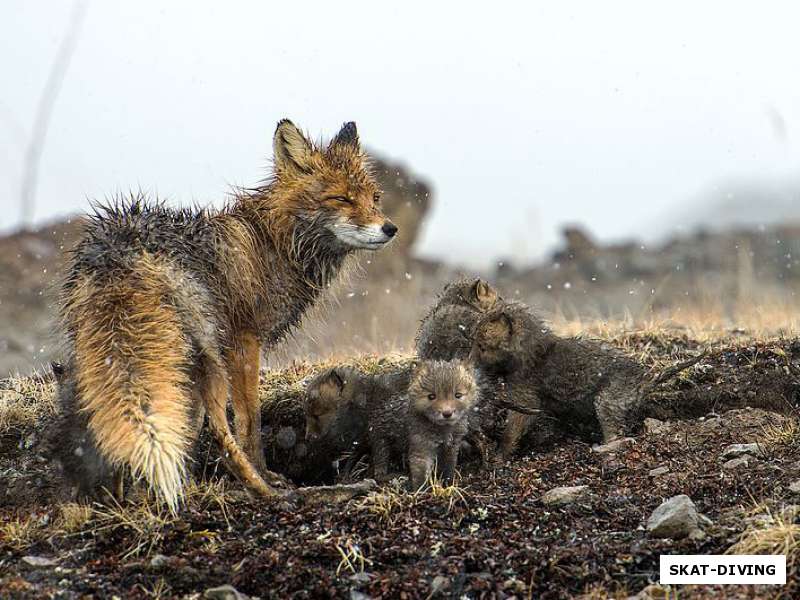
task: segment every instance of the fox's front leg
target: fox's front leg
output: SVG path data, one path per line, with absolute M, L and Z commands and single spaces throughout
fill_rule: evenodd
M 260 365 L 260 342 L 255 334 L 248 332 L 239 335 L 228 357 L 235 430 L 237 440 L 248 458 L 268 481 L 282 478 L 269 472 L 266 466 L 261 435 L 261 410 L 258 392 Z
M 520 440 L 528 430 L 532 422 L 532 416 L 515 412 L 509 412 L 506 422 L 500 446 L 500 452 L 497 461 L 504 462 L 512 458 L 518 447 Z
M 416 491 L 423 487 L 433 471 L 435 455 L 436 450 L 423 437 L 412 435 L 409 440 L 408 459 L 411 491 Z
M 442 484 L 446 486 L 452 485 L 457 465 L 461 442 L 463 438 L 456 438 L 451 444 L 444 446 L 441 450 L 441 474 Z
M 379 436 L 374 436 L 370 441 L 371 451 L 371 455 L 373 470 L 373 477 L 377 482 L 382 482 L 388 480 L 389 468 L 389 447 L 386 440 Z

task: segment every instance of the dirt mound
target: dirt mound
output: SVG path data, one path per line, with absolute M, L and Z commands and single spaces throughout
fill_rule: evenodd
M 797 379 L 792 373 L 799 359 L 791 341 L 774 340 L 735 345 L 710 343 L 708 358 L 670 384 L 665 394 L 680 394 L 720 409 L 717 387 L 744 403 L 755 385 L 772 385 L 772 399 L 785 415 L 757 408 L 741 408 L 686 421 L 648 422 L 648 431 L 615 451 L 601 454 L 582 442 L 568 441 L 536 451 L 489 473 L 464 470 L 459 486 L 411 494 L 390 486 L 344 505 L 315 507 L 291 506 L 251 499 L 224 472 L 211 445 L 204 448 L 205 477 L 189 488 L 185 507 L 176 519 L 159 510 L 149 500 L 135 494 L 122 505 L 84 507 L 64 502 L 54 466 L 43 452 L 43 440 L 55 417 L 51 384 L 46 378 L 6 380 L 0 386 L 0 474 L 0 588 L 4 597 L 77 597 L 82 594 L 138 598 L 183 596 L 226 584 L 252 596 L 285 598 L 297 593 L 302 597 L 400 597 L 463 596 L 570 598 L 586 594 L 591 598 L 628 597 L 657 579 L 659 554 L 723 553 L 735 546 L 739 552 L 788 552 L 789 584 L 780 590 L 724 589 L 729 598 L 778 593 L 787 598 L 800 594 L 800 575 L 795 564 L 799 556 L 800 521 L 790 505 L 800 502 L 800 425 L 792 415 Z M 274 425 L 301 426 L 297 403 L 303 381 L 323 366 L 300 364 L 284 371 L 265 373 L 261 393 Z M 703 535 L 677 540 L 652 538 L 644 528 L 649 516 L 664 498 L 686 493 L 708 520 Z M 615 346 L 647 356 L 654 367 L 705 345 L 689 339 L 674 344 L 662 336 L 624 334 L 609 340 Z M 544 493 L 561 486 L 585 486 L 578 498 L 561 505 L 543 503 Z M 717 598 L 721 589 L 681 588 L 681 598 Z M 360 368 L 388 369 L 395 360 L 357 359 Z M 754 444 L 733 460 L 730 444 Z

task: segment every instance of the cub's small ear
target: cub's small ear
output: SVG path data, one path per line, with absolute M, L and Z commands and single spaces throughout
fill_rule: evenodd
M 294 169 L 308 173 L 311 169 L 311 159 L 313 152 L 313 148 L 311 144 L 298 128 L 289 119 L 283 119 L 278 123 L 273 140 L 273 147 L 275 164 L 277 169 Z
M 481 279 L 478 279 L 473 286 L 472 291 L 473 298 L 477 303 L 478 307 L 484 310 L 490 309 L 496 303 L 498 296 L 496 290 L 489 284 Z
M 328 147 L 341 146 L 350 146 L 357 149 L 359 145 L 359 139 L 356 125 L 353 121 L 344 123 L 341 129 L 331 141 Z
M 484 331 L 489 338 L 496 341 L 508 341 L 511 339 L 513 331 L 513 326 L 511 318 L 506 313 L 499 313 L 499 314 L 490 318 L 484 325 Z
M 320 387 L 328 389 L 336 395 L 340 395 L 342 393 L 345 383 L 344 379 L 337 369 L 333 368 L 328 371 L 320 383 Z

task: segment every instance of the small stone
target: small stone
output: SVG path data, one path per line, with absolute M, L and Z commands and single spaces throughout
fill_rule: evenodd
M 740 457 L 729 460 L 724 463 L 721 467 L 725 470 L 735 471 L 748 466 L 749 462 L 753 458 L 746 456 L 740 456 Z
M 439 592 L 449 587 L 450 583 L 449 578 L 441 575 L 437 575 L 432 581 L 431 586 L 431 595 L 437 594 Z
M 651 434 L 660 434 L 667 433 L 671 428 L 670 424 L 660 420 L 653 418 L 645 418 L 643 425 L 645 432 Z
M 161 569 L 167 565 L 169 561 L 168 557 L 162 554 L 155 554 L 151 559 L 149 564 L 151 568 L 157 569 Z
M 240 592 L 230 585 L 223 585 L 218 587 L 207 589 L 204 594 L 204 598 L 211 600 L 249 600 L 248 596 Z
M 699 519 L 694 503 L 687 495 L 677 495 L 665 501 L 654 510 L 647 522 L 647 528 L 652 536 L 662 538 L 680 539 L 689 535 L 695 530 L 699 528 Z
M 651 584 L 644 588 L 634 596 L 629 597 L 629 600 L 668 600 L 670 596 L 669 588 L 665 588 L 657 584 Z
M 546 492 L 541 498 L 542 503 L 549 506 L 561 506 L 570 504 L 580 499 L 585 496 L 588 490 L 588 486 L 583 485 L 581 486 L 563 486 L 554 488 Z
M 592 451 L 599 454 L 607 454 L 615 452 L 625 448 L 635 443 L 636 439 L 628 437 L 626 438 L 619 438 L 605 444 L 592 447 Z
M 648 474 L 651 477 L 658 477 L 669 473 L 669 468 L 666 466 L 660 466 L 649 471 Z
M 56 566 L 58 564 L 56 560 L 50 558 L 38 556 L 25 556 L 21 559 L 22 562 L 31 567 L 38 568 L 47 568 Z
M 354 574 L 349 577 L 350 580 L 359 583 L 369 583 L 372 577 L 371 574 L 362 571 Z
M 798 494 L 800 494 L 800 479 L 799 479 L 789 484 L 788 488 L 790 492 Z
M 763 451 L 761 447 L 758 443 L 747 443 L 745 444 L 732 444 L 726 447 L 722 452 L 721 456 L 725 459 L 731 459 L 740 457 L 744 455 L 749 455 L 755 457 L 763 456 Z

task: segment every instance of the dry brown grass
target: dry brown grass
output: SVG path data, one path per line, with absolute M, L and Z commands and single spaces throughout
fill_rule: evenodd
M 23 377 L 18 375 L 0 381 L 0 433 L 12 428 L 29 426 L 42 417 L 49 416 L 56 413 L 55 384 L 39 376 Z
M 800 556 L 800 525 L 797 521 L 798 513 L 795 507 L 788 507 L 780 511 L 774 510 L 762 503 L 758 508 L 757 512 L 764 516 L 760 519 L 754 518 L 749 519 L 749 524 L 736 543 L 728 549 L 727 554 L 756 555 L 786 555 L 787 567 L 787 572 L 792 568 Z
M 648 311 L 635 316 L 630 313 L 616 319 L 565 317 L 563 312 L 555 311 L 548 319 L 555 332 L 564 335 L 587 335 L 604 339 L 614 339 L 631 333 L 685 335 L 702 343 L 719 343 L 731 340 L 761 340 L 778 337 L 794 337 L 800 335 L 800 301 L 791 296 L 783 296 L 770 299 L 758 304 L 738 302 L 732 307 L 726 307 L 720 302 L 709 301 L 702 304 L 679 305 L 667 311 L 652 312 Z
M 48 530 L 42 520 L 41 515 L 28 515 L 24 516 L 10 517 L 0 524 L 0 541 L 15 550 L 22 550 L 39 541 L 47 536 Z

